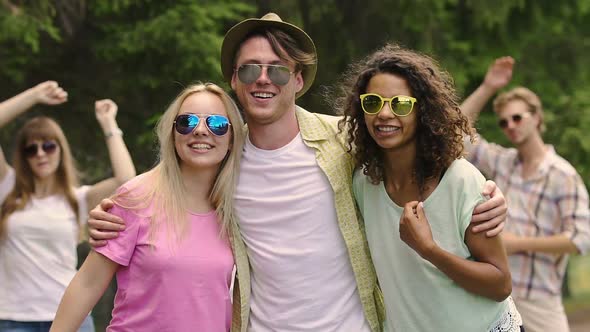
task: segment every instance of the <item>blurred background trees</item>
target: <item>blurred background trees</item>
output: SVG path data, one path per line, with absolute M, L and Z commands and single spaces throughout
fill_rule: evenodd
M 319 55 L 319 70 L 314 87 L 297 103 L 315 112 L 333 113 L 324 101 L 324 87 L 336 84 L 348 65 L 391 40 L 433 56 L 454 76 L 459 94 L 466 96 L 481 82 L 489 64 L 496 56 L 511 55 L 517 60 L 512 86 L 523 84 L 539 94 L 544 104 L 548 129 L 544 139 L 572 163 L 590 187 L 590 4 L 590 0 L 370 0 L 273 0 L 0 0 L 0 101 L 5 99 L 38 83 L 50 79 L 58 81 L 69 93 L 69 103 L 55 107 L 38 107 L 0 131 L 0 144 L 10 159 L 15 130 L 30 116 L 42 113 L 56 118 L 63 126 L 82 170 L 84 180 L 89 182 L 110 176 L 110 168 L 103 136 L 94 117 L 93 106 L 96 99 L 111 98 L 119 104 L 118 120 L 138 170 L 142 172 L 154 165 L 156 155 L 153 125 L 168 104 L 183 87 L 195 81 L 212 81 L 229 88 L 223 81 L 219 66 L 220 47 L 225 31 L 246 17 L 259 17 L 270 11 L 276 12 L 285 20 L 301 27 L 314 39 Z M 507 144 L 490 111 L 480 117 L 478 128 L 489 140 Z M 100 330 L 108 321 L 110 298 L 97 324 Z M 585 267 L 573 276 L 583 276 L 590 267 L 588 259 Z
M 298 103 L 316 112 L 332 113 L 323 100 L 322 87 L 335 84 L 348 64 L 391 40 L 433 56 L 454 76 L 459 94 L 466 95 L 478 85 L 491 61 L 498 56 L 511 55 L 518 61 L 512 85 L 525 85 L 540 95 L 546 109 L 548 126 L 545 139 L 574 164 L 589 186 L 590 182 L 590 141 L 587 134 L 590 130 L 590 58 L 590 0 L 537 1 L 515 0 L 383 0 L 379 1 L 337 0 L 312 1 L 308 0 L 214 0 L 0 0 L 0 98 L 4 99 L 35 84 L 48 79 L 58 80 L 69 92 L 69 103 L 55 108 L 40 108 L 31 113 L 42 112 L 58 119 L 65 129 L 85 177 L 89 181 L 105 177 L 110 170 L 102 136 L 93 115 L 93 100 L 112 97 L 120 106 L 119 121 L 139 170 L 144 171 L 155 163 L 155 149 L 152 128 L 158 117 L 183 86 L 195 81 L 211 81 L 224 85 L 219 67 L 220 46 L 225 32 L 237 22 L 247 17 L 259 17 L 269 11 L 277 12 L 283 19 L 301 26 L 315 40 L 319 55 L 319 70 L 315 85 Z M 485 112 L 477 126 L 490 140 L 507 143 L 497 126 L 491 112 Z M 0 133 L 0 141 L 9 155 L 14 129 L 22 123 L 21 119 Z

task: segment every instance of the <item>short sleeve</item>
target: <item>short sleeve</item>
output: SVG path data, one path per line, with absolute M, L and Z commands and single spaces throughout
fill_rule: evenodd
M 459 203 L 458 215 L 461 234 L 464 234 L 471 222 L 473 211 L 477 205 L 486 200 L 481 193 L 483 189 L 486 179 L 476 167 L 463 158 L 455 162 L 459 164 L 456 170 L 454 171 L 457 182 L 461 185 L 454 189 L 458 191 Z
M 135 213 L 118 205 L 116 205 L 108 212 L 121 218 L 122 218 L 125 223 L 125 229 L 119 233 L 118 237 L 107 241 L 106 245 L 101 247 L 95 248 L 95 251 L 103 255 L 113 261 L 124 266 L 128 266 L 137 244 L 141 228 L 142 218 Z
M 8 171 L 2 180 L 1 178 L 0 181 L 0 205 L 6 199 L 9 194 L 13 189 L 15 185 L 16 176 L 15 173 L 14 169 L 12 167 L 8 167 Z
M 89 189 L 90 191 L 91 186 L 84 185 L 86 186 L 77 187 L 74 191 L 78 205 L 79 221 L 82 224 L 86 224 L 88 219 L 88 213 L 89 209 L 88 208 L 87 196 Z

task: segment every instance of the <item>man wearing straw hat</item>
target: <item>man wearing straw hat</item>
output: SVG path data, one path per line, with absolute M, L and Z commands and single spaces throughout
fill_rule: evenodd
M 383 306 L 364 233 L 364 228 L 357 212 L 351 186 L 353 161 L 348 153 L 345 138 L 337 129 L 338 117 L 311 113 L 297 106 L 294 101 L 306 92 L 313 82 L 317 68 L 316 48 L 310 37 L 295 25 L 282 21 L 278 15 L 270 13 L 259 19 L 246 19 L 229 30 L 223 42 L 221 54 L 222 73 L 235 92 L 244 111 L 248 126 L 248 138 L 244 149 L 235 204 L 239 228 L 232 231 L 232 243 L 238 272 L 234 295 L 233 331 L 303 331 L 364 332 L 381 330 Z M 489 234 L 496 235 L 502 228 L 506 208 L 502 194 L 493 185 L 485 188 L 492 192 L 492 199 L 478 207 L 478 211 L 486 211 L 474 217 L 474 221 L 488 221 L 479 226 L 481 231 L 493 229 Z M 116 231 L 121 222 L 98 207 L 90 213 L 91 243 L 96 247 L 113 236 L 100 230 Z M 110 207 L 107 201 L 102 208 Z
M 222 45 L 221 62 L 223 76 L 231 85 L 244 109 L 248 128 L 248 137 L 242 158 L 240 178 L 235 197 L 235 206 L 240 228 L 234 234 L 234 253 L 238 268 L 239 292 L 233 297 L 240 312 L 234 311 L 234 330 L 251 331 L 380 331 L 383 307 L 361 222 L 357 214 L 351 188 L 353 163 L 343 136 L 338 134 L 337 123 L 340 118 L 307 112 L 295 104 L 295 100 L 306 92 L 313 82 L 317 67 L 316 50 L 312 39 L 301 29 L 280 19 L 276 14 L 270 13 L 259 19 L 246 19 L 227 31 Z
M 240 311 L 234 311 L 234 331 L 251 331 L 380 331 L 378 311 L 382 310 L 377 283 L 363 232 L 359 223 L 351 190 L 352 162 L 341 136 L 337 135 L 337 117 L 310 113 L 295 105 L 295 100 L 306 92 L 313 82 L 317 67 L 315 46 L 310 37 L 301 29 L 283 21 L 273 12 L 260 18 L 242 21 L 227 32 L 222 45 L 221 60 L 222 73 L 235 92 L 244 111 L 248 128 L 248 136 L 241 163 L 239 180 L 235 196 L 235 207 L 239 225 L 233 243 L 239 281 L 234 298 Z

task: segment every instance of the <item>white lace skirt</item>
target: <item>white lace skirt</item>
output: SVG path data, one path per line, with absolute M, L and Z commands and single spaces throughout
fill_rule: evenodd
M 502 316 L 489 330 L 489 332 L 520 332 L 520 328 L 522 325 L 522 319 L 511 297 L 508 297 L 508 308 Z

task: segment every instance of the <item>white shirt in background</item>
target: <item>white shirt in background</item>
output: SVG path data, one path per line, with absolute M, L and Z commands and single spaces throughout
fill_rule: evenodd
M 8 217 L 6 226 L 7 236 L 0 244 L 0 319 L 19 321 L 52 321 L 65 290 L 76 273 L 77 255 L 76 249 L 79 238 L 79 225 L 74 212 L 63 195 L 54 195 L 43 198 L 32 198 L 24 209 L 14 212 Z M 0 182 L 0 202 L 4 201 L 14 186 L 15 180 L 14 170 L 10 169 L 7 175 Z M 89 185 L 74 189 L 79 208 L 80 220 L 86 220 L 87 210 L 86 196 Z

